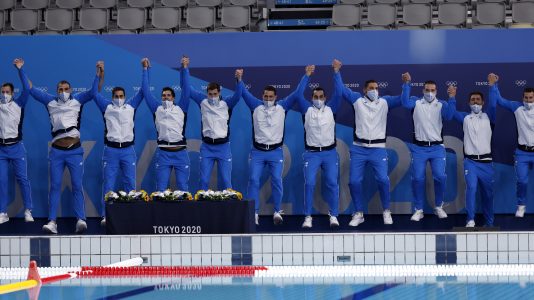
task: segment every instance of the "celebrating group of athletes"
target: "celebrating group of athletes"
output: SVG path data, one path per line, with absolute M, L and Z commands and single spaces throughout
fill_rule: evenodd
M 24 216 L 27 222 L 33 221 L 31 191 L 27 173 L 26 151 L 22 139 L 23 112 L 30 95 L 45 106 L 50 116 L 52 141 L 49 156 L 50 187 L 49 192 L 49 222 L 42 227 L 45 232 L 57 233 L 56 215 L 60 198 L 61 184 L 65 166 L 70 171 L 77 233 L 86 229 L 83 189 L 83 149 L 80 142 L 80 123 L 82 106 L 93 99 L 103 115 L 105 124 L 103 163 L 103 194 L 114 189 L 117 176 L 121 173 L 124 191 L 134 190 L 136 181 L 136 155 L 134 147 L 134 115 L 143 98 L 153 115 L 158 137 L 156 157 L 156 190 L 168 189 L 171 171 L 175 169 L 178 189 L 187 191 L 190 172 L 185 127 L 190 98 L 199 105 L 201 113 L 200 189 L 207 189 L 213 166 L 217 162 L 223 188 L 231 188 L 232 156 L 229 140 L 229 123 L 232 110 L 242 97 L 252 113 L 253 143 L 250 154 L 248 198 L 255 200 L 256 220 L 258 225 L 260 178 L 264 167 L 268 168 L 271 179 L 274 224 L 283 222 L 281 210 L 284 130 L 286 112 L 296 106 L 303 116 L 305 151 L 303 155 L 304 187 L 304 228 L 312 228 L 312 207 L 317 171 L 322 170 L 330 212 L 330 226 L 338 226 L 339 186 L 339 158 L 336 150 L 335 117 L 342 98 L 354 108 L 355 123 L 353 143 L 350 148 L 350 191 L 355 210 L 349 225 L 356 226 L 364 222 L 362 181 L 367 163 L 373 169 L 382 203 L 384 224 L 392 224 L 386 143 L 387 111 L 400 106 L 413 111 L 414 139 L 410 145 L 412 166 L 413 210 L 412 221 L 420 221 L 424 215 L 426 163 L 430 162 L 435 188 L 435 214 L 440 218 L 448 217 L 443 207 L 446 184 L 446 153 L 442 137 L 442 120 L 454 119 L 463 124 L 464 136 L 464 169 L 466 184 L 467 227 L 474 227 L 476 190 L 480 186 L 483 212 L 487 226 L 493 225 L 493 191 L 494 173 L 491 150 L 491 138 L 497 104 L 514 113 L 518 130 L 518 144 L 515 156 L 517 179 L 517 217 L 524 217 L 529 167 L 534 164 L 534 88 L 525 88 L 522 102 L 505 100 L 498 91 L 498 75 L 489 74 L 488 102 L 481 92 L 476 91 L 469 94 L 470 112 L 456 111 L 456 87 L 448 86 L 448 102 L 437 99 L 437 84 L 432 81 L 425 81 L 422 96 L 411 96 L 411 77 L 409 73 L 402 74 L 403 85 L 400 96 L 381 96 L 376 80 L 365 81 L 362 95 L 344 86 L 340 73 L 341 61 L 333 60 L 334 91 L 328 100 L 322 87 L 314 88 L 311 102 L 303 95 L 316 66 L 308 65 L 297 89 L 283 99 L 278 99 L 274 86 L 266 86 L 260 99 L 255 97 L 244 87 L 242 69 L 235 70 L 236 86 L 233 96 L 221 97 L 219 83 L 209 83 L 205 94 L 192 88 L 189 82 L 189 57 L 181 58 L 180 80 L 181 94 L 177 100 L 173 88 L 163 87 L 160 100 L 150 93 L 150 62 L 145 57 L 142 61 L 142 86 L 133 97 L 127 98 L 124 88 L 113 87 L 111 100 L 99 94 L 104 79 L 104 62 L 98 61 L 91 90 L 74 94 L 68 81 L 59 81 L 56 95 L 49 94 L 33 87 L 23 69 L 24 60 L 14 59 L 22 85 L 22 92 L 15 98 L 13 83 L 4 83 L 1 88 L 0 115 L 0 224 L 10 220 L 6 212 L 8 201 L 8 165 L 12 165 L 16 179 L 20 186 L 25 208 Z M 104 208 L 101 223 L 105 224 Z

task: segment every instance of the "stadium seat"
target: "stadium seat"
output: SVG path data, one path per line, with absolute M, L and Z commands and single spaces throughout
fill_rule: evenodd
M 408 3 L 421 4 L 434 4 L 435 2 L 435 0 L 408 0 Z
M 434 27 L 442 28 L 461 28 L 466 26 L 467 18 L 467 5 L 464 3 L 440 3 L 438 6 L 438 20 L 439 24 Z
M 512 25 L 509 27 L 533 27 L 534 19 L 534 2 L 512 2 Z
M 49 0 L 22 0 L 22 3 L 21 3 L 24 8 L 31 9 L 43 9 L 47 8 L 49 4 Z
M 71 9 L 75 9 L 80 8 L 83 4 L 84 1 L 82 0 L 55 0 L 55 4 L 58 8 Z
M 67 31 L 69 31 L 72 29 L 74 20 L 74 11 L 70 9 L 60 9 L 62 8 L 54 9 L 50 9 L 50 8 L 45 11 L 45 23 L 46 31 L 39 32 L 39 34 L 51 34 L 55 33 L 59 34 L 63 34 Z
M 157 7 L 152 9 L 151 16 L 151 22 L 152 28 L 147 28 L 144 33 L 170 33 L 179 30 L 181 15 L 181 11 L 179 8 L 167 7 Z
M 403 12 L 402 18 L 403 22 L 401 26 L 398 27 L 401 29 L 422 29 L 431 27 L 432 17 L 432 5 L 428 4 L 420 3 L 409 3 L 402 6 Z
M 389 4 L 396 4 L 400 2 L 400 0 L 373 0 L 375 4 L 376 3 Z
M 340 3 L 343 4 L 362 4 L 366 1 L 364 0 L 340 0 Z
M 396 9 L 395 5 L 387 4 L 370 4 L 367 9 L 368 9 L 367 19 L 368 23 L 363 29 L 388 29 L 394 27 L 396 19 Z
M 15 7 L 15 1 L 17 0 L 2 0 L 4 1 L 0 1 L 0 10 L 6 10 L 11 9 Z
M 0 11 L 0 31 L 1 33 L 4 29 L 5 25 L 5 13 L 4 11 Z
M 222 4 L 222 0 L 195 0 L 195 1 L 198 6 L 202 6 L 213 7 L 219 6 Z
M 506 13 L 506 8 L 504 3 L 487 2 L 477 3 L 476 10 L 476 16 L 473 20 L 473 27 L 483 28 L 500 27 L 504 26 Z
M 241 6 L 257 6 L 257 0 L 230 0 L 230 2 L 232 5 Z
M 136 33 L 141 30 L 145 27 L 146 13 L 145 9 L 139 8 L 125 7 L 127 8 L 119 8 L 117 11 L 117 27 L 110 31 L 110 33 L 119 34 Z
M 130 7 L 141 8 L 145 8 L 152 7 L 154 4 L 154 0 L 127 0 L 127 5 Z
M 247 6 L 223 6 L 221 10 L 221 23 L 223 27 L 217 28 L 216 31 L 250 31 L 250 8 Z
M 90 6 L 96 8 L 111 8 L 116 6 L 117 2 L 117 0 L 90 0 Z
M 17 32 L 26 34 L 30 34 L 33 31 L 37 30 L 39 21 L 39 14 L 37 10 L 27 9 L 17 9 L 11 11 L 11 22 L 12 34 L 17 34 Z
M 361 9 L 360 5 L 346 4 L 337 4 L 333 6 L 332 17 L 332 26 L 327 27 L 327 30 L 350 30 L 360 25 L 361 19 Z
M 188 28 L 184 30 L 179 30 L 182 32 L 202 32 L 210 30 L 214 26 L 215 16 L 215 9 L 212 7 L 207 7 L 199 6 L 197 7 L 188 7 L 186 13 L 186 23 Z
M 108 24 L 108 13 L 107 9 L 99 8 L 82 8 L 79 13 L 79 28 L 71 32 L 71 34 L 97 34 L 104 30 L 107 30 Z
M 188 0 L 161 0 L 161 4 L 164 6 L 169 7 L 181 8 L 186 6 L 188 2 Z

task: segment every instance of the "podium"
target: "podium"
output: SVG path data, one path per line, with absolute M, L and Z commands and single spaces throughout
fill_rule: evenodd
M 178 235 L 189 234 L 233 234 L 252 233 L 256 231 L 254 219 L 254 201 L 232 201 L 187 201 L 165 202 L 134 202 L 130 203 L 116 202 L 106 202 L 106 234 L 118 234 L 125 235 L 134 234 L 159 235 L 174 234 Z

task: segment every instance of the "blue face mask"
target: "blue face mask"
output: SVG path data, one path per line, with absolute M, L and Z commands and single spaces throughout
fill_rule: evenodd
M 58 95 L 59 100 L 63 101 L 64 102 L 68 101 L 70 97 L 70 93 L 67 92 L 63 92 Z
M 115 98 L 112 99 L 113 104 L 115 104 L 115 105 L 120 107 L 124 105 L 125 99 Z
M 215 98 L 208 98 L 208 100 L 209 104 L 214 105 L 218 105 L 218 104 L 220 100 L 218 97 L 213 97 Z
M 163 100 L 162 103 L 162 105 L 164 109 L 168 109 L 172 108 L 174 104 L 173 101 L 167 100 Z
M 424 93 L 424 99 L 428 102 L 430 103 L 431 102 L 435 99 L 435 93 L 429 92 L 428 93 Z
M 0 95 L 0 102 L 5 104 L 11 101 L 12 97 L 12 95 L 5 93 L 4 93 Z
M 314 106 L 318 109 L 321 109 L 324 105 L 324 100 L 314 99 L 312 101 Z
M 366 94 L 366 96 L 367 96 L 369 100 L 374 101 L 378 99 L 378 90 L 368 90 Z
M 275 102 L 276 101 L 271 101 L 263 100 L 263 104 L 266 108 L 270 108 L 270 107 L 274 106 Z
M 534 102 L 523 102 L 525 110 L 533 110 L 534 108 Z
M 473 113 L 477 114 L 481 112 L 482 108 L 482 105 L 476 104 L 472 104 L 474 105 L 470 105 L 470 107 Z

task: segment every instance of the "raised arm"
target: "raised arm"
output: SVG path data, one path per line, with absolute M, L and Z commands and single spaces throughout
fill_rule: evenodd
M 285 98 L 279 101 L 278 100 L 278 104 L 282 106 L 285 110 L 289 110 L 293 106 L 295 102 L 301 100 L 298 98 L 303 98 L 305 102 L 307 102 L 303 97 L 304 92 L 307 85 L 308 85 L 309 77 L 311 74 L 310 72 L 308 76 L 308 71 L 306 68 L 306 73 L 301 79 L 296 89 L 290 94 Z
M 236 84 L 234 94 L 230 96 L 225 97 L 224 99 L 227 104 L 229 108 L 233 108 L 239 101 L 241 99 L 242 93 L 242 85 L 239 84 L 241 80 L 243 72 L 243 70 L 238 68 L 235 72 Z
M 332 110 L 334 114 L 336 113 L 340 103 L 342 97 L 343 89 L 344 86 L 339 73 L 342 64 L 339 60 L 335 59 L 334 60 L 332 64 L 332 65 L 334 72 L 334 91 L 331 97 L 330 101 L 327 102 L 327 104 Z
M 99 93 L 97 93 L 94 98 L 94 100 L 97 106 L 102 113 L 104 113 L 108 105 L 112 103 L 110 100 L 105 98 L 104 96 Z
M 497 97 L 493 96 L 491 96 L 491 90 L 493 86 L 496 82 L 496 78 L 492 78 L 492 80 L 488 80 L 490 83 L 488 104 L 487 107 L 486 112 L 491 123 L 495 125 L 496 119 L 496 111 L 497 101 Z M 494 74 L 493 74 L 493 75 L 497 76 Z
M 146 101 L 147 105 L 152 113 L 155 113 L 159 105 L 161 105 L 161 101 L 154 97 L 150 90 L 149 76 L 150 70 L 150 63 L 148 59 L 147 58 L 143 58 L 141 62 L 143 67 L 142 76 L 142 81 L 141 90 Z
M 411 81 L 411 77 L 409 73 L 403 73 L 402 76 L 404 83 L 402 89 L 401 98 L 401 102 L 402 106 L 408 109 L 413 109 L 415 106 L 417 98 L 415 97 L 411 97 L 410 95 L 411 91 L 411 87 L 410 85 Z
M 135 95 L 127 100 L 126 103 L 130 105 L 135 109 L 137 109 L 143 99 L 144 94 L 142 86 L 144 80 L 145 74 L 145 70 L 146 72 L 143 62 L 142 65 L 142 74 L 141 87 Z
M 244 82 L 240 80 L 239 84 L 241 85 L 242 92 L 242 96 L 245 102 L 251 111 L 252 111 L 263 103 L 261 100 L 253 96 L 248 90 L 245 86 Z M 280 104 L 280 100 L 278 103 Z
M 450 105 L 450 103 L 445 101 L 441 101 L 442 105 L 441 112 L 442 118 L 445 120 L 450 120 L 453 118 L 456 106 L 456 102 L 455 98 L 457 90 L 456 86 L 450 85 L 447 90 L 449 98 L 449 101 L 453 100 L 454 104 L 455 105 Z
M 56 96 L 45 92 L 38 89 L 32 84 L 30 90 L 30 95 L 36 100 L 46 106 L 48 105 L 48 103 L 57 98 L 56 97 Z M 27 76 L 25 73 L 26 80 L 30 81 Z
M 20 59 L 15 59 L 13 63 L 18 70 L 19 77 L 21 81 L 23 89 L 22 90 L 21 94 L 15 99 L 14 100 L 20 107 L 24 107 L 26 105 L 28 98 L 30 94 L 31 85 L 25 74 L 24 69 L 23 71 L 22 67 L 24 64 L 23 60 L 19 58 Z
M 352 90 L 344 85 L 341 76 L 340 71 L 339 73 L 340 79 L 343 85 L 342 92 L 342 98 L 352 105 L 353 104 L 360 98 L 362 97 L 361 93 L 352 91 Z
M 99 84 L 101 80 L 100 76 L 103 75 L 104 63 L 103 61 L 98 61 L 96 67 L 96 73 L 92 86 L 90 90 L 78 93 L 72 96 L 76 99 L 82 104 L 84 104 L 89 101 L 96 97 L 98 89 Z
M 189 58 L 185 56 L 183 56 L 181 60 L 181 63 L 182 67 L 180 71 L 180 86 L 190 86 L 190 84 L 189 80 L 190 80 L 189 76 L 184 76 L 184 70 L 187 69 L 189 62 Z M 183 112 L 187 112 L 190 101 L 190 89 L 185 89 L 187 90 L 182 89 L 181 92 L 180 98 L 178 102 L 178 104 L 181 108 Z
M 490 86 L 490 92 L 489 99 L 490 97 L 490 102 L 494 101 L 500 106 L 512 112 L 515 112 L 521 105 L 521 103 L 517 101 L 511 101 L 506 99 L 502 97 L 498 88 L 498 81 L 499 77 L 492 73 L 488 75 L 488 79 Z

